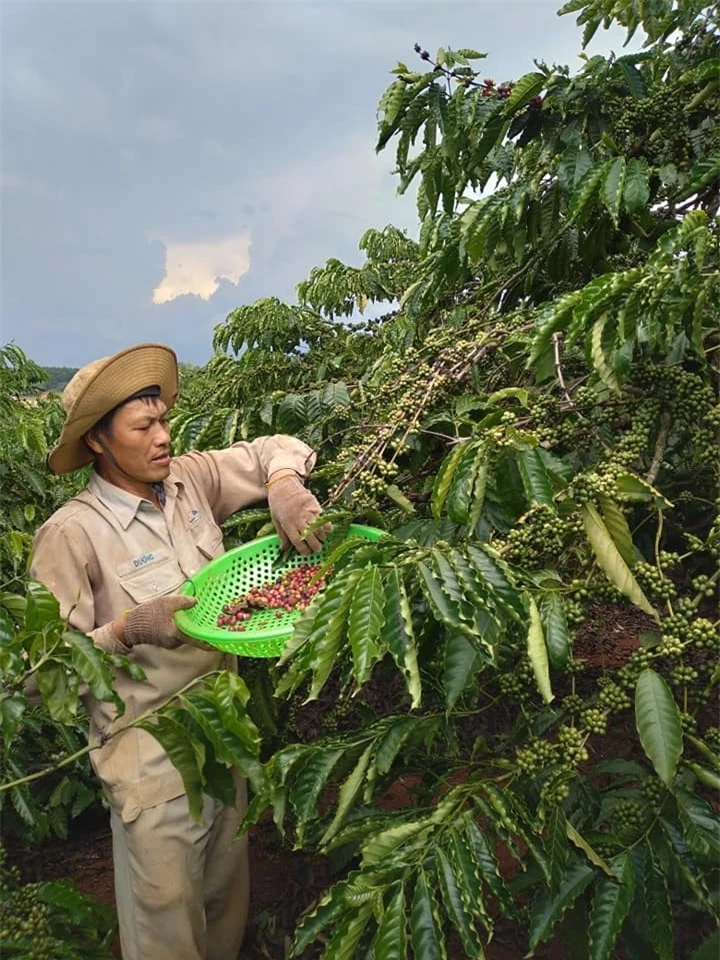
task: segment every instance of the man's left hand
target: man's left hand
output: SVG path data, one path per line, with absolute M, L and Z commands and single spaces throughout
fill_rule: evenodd
M 289 473 L 276 479 L 270 478 L 267 489 L 267 496 L 271 517 L 279 537 L 281 549 L 286 550 L 290 544 L 301 554 L 306 555 L 320 550 L 331 524 L 327 523 L 307 533 L 306 528 L 321 515 L 322 509 L 318 501 L 312 493 L 306 489 L 297 474 Z

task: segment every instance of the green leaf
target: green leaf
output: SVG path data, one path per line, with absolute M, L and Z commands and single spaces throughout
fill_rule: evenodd
M 345 752 L 342 748 L 327 748 L 318 746 L 310 748 L 295 769 L 297 770 L 289 795 L 289 800 L 296 813 L 297 821 L 296 828 L 298 843 L 302 843 L 305 825 L 317 815 L 317 801 L 332 771 Z
M 41 631 L 43 627 L 60 619 L 58 601 L 50 591 L 37 581 L 28 581 L 26 590 L 25 619 L 24 625 L 27 631 Z
M 590 914 L 589 927 L 589 960 L 610 960 L 615 942 L 620 929 L 628 914 L 634 895 L 634 875 L 632 863 L 628 855 L 624 855 L 618 865 L 618 879 L 611 879 L 605 876 L 598 878 Z
M 77 693 L 72 697 L 65 666 L 57 661 L 49 661 L 42 664 L 36 672 L 37 683 L 45 705 L 51 717 L 61 723 L 72 723 L 77 713 L 78 700 Z
M 21 720 L 26 708 L 26 702 L 25 698 L 21 692 L 17 691 L 11 694 L 0 694 L 0 729 L 2 729 L 3 737 L 6 747 L 10 745 L 14 734 Z
M 705 187 L 720 176 L 720 152 L 716 152 L 706 156 L 702 157 L 696 161 L 690 171 L 687 179 L 677 196 L 678 201 L 689 197 Z
M 84 682 L 89 686 L 91 694 L 98 700 L 118 702 L 118 698 L 114 691 L 112 673 L 105 660 L 103 653 L 97 648 L 89 637 L 75 630 L 67 630 L 64 635 L 64 640 L 71 646 L 71 660 L 73 667 Z
M 598 499 L 604 523 L 615 545 L 628 567 L 632 567 L 635 562 L 635 550 L 630 529 L 622 509 L 612 500 L 607 497 L 601 495 Z
M 476 871 L 485 883 L 500 907 L 502 913 L 509 916 L 513 914 L 513 903 L 504 880 L 500 873 L 498 861 L 489 841 L 469 812 L 464 819 L 464 829 L 467 843 L 463 846 L 463 835 L 454 834 L 453 840 L 457 842 L 458 864 L 464 863 L 462 853 L 466 848 L 476 866 Z M 475 887 L 479 885 L 475 880 Z
M 13 807 L 22 820 L 32 827 L 36 826 L 38 821 L 31 802 L 29 790 L 27 784 L 22 784 L 9 789 Z M 19 776 L 20 772 L 16 769 L 14 772 Z
M 606 312 L 594 322 L 591 330 L 590 343 L 590 352 L 593 365 L 603 383 L 615 394 L 620 394 L 620 386 L 609 355 L 611 345 L 607 342 L 612 331 L 608 324 L 610 313 Z
M 556 925 L 567 911 L 596 877 L 595 870 L 586 861 L 579 861 L 571 865 L 557 894 L 551 896 L 547 893 L 541 894 L 536 901 L 531 912 L 529 930 L 529 941 L 532 952 L 541 943 L 550 937 Z
M 444 939 L 441 928 L 433 892 L 428 882 L 426 872 L 420 868 L 417 877 L 412 901 L 411 916 L 411 942 L 414 960 L 445 960 L 446 952 Z
M 607 161 L 592 168 L 586 173 L 575 187 L 569 201 L 569 210 L 572 218 L 581 224 L 589 213 L 598 192 L 601 183 L 606 177 L 611 161 Z M 582 291 L 576 291 L 568 295 L 568 304 L 573 303 L 581 297 Z M 561 306 L 562 301 L 556 305 Z
M 618 493 L 625 499 L 638 502 L 650 502 L 655 506 L 661 509 L 671 508 L 672 504 L 654 487 L 641 478 L 633 474 L 622 473 L 617 475 L 615 482 Z
M 223 671 L 216 679 L 212 687 L 212 694 L 223 725 L 232 736 L 243 744 L 248 752 L 254 755 L 259 755 L 260 739 L 259 732 L 245 711 L 250 699 L 250 694 L 244 680 L 232 671 Z
M 353 770 L 340 787 L 337 807 L 332 821 L 324 833 L 320 842 L 321 846 L 326 845 L 338 831 L 342 825 L 359 791 L 364 779 L 374 747 L 374 743 L 370 743 L 366 748 L 358 760 Z
M 485 955 L 481 941 L 473 921 L 472 903 L 480 897 L 480 891 L 474 884 L 468 888 L 462 875 L 456 871 L 454 865 L 442 847 L 438 847 L 436 853 L 438 881 L 445 909 L 460 937 L 466 956 L 474 960 L 483 960 Z
M 415 513 L 415 507 L 411 501 L 405 496 L 396 484 L 391 484 L 386 487 L 385 492 L 386 496 L 390 499 L 407 514 L 411 514 Z
M 545 703 L 550 703 L 554 698 L 552 691 L 549 673 L 548 654 L 540 613 L 534 600 L 531 596 L 528 601 L 529 605 L 530 620 L 527 638 L 527 649 L 538 689 Z
M 482 663 L 475 646 L 463 635 L 459 633 L 452 633 L 448 637 L 445 647 L 443 662 L 443 686 L 445 693 L 445 704 L 447 710 L 451 710 L 460 695 L 473 681 Z
M 234 765 L 257 786 L 261 778 L 259 758 L 259 736 L 256 726 L 243 709 L 241 713 L 236 708 L 230 725 L 228 722 L 228 711 L 223 703 L 218 703 L 211 692 L 203 691 L 181 697 L 180 702 L 183 708 L 193 719 L 212 745 L 217 760 L 221 763 Z
M 143 729 L 152 734 L 159 742 L 182 777 L 188 799 L 189 811 L 192 817 L 199 822 L 201 818 L 203 807 L 203 788 L 204 782 L 201 770 L 201 762 L 203 758 L 202 746 L 193 741 L 185 727 L 168 716 L 160 715 L 138 724 Z
M 549 505 L 553 505 L 553 492 L 550 478 L 543 460 L 537 448 L 516 451 L 516 460 L 519 471 L 528 500 L 532 503 Z
M 641 609 L 658 620 L 657 613 L 646 598 L 615 544 L 595 506 L 590 503 L 583 503 L 579 507 L 585 530 L 599 566 L 611 582 L 627 597 Z
M 307 701 L 317 699 L 333 669 L 341 643 L 346 636 L 348 615 L 351 607 L 355 585 L 364 572 L 360 569 L 354 569 L 345 574 L 335 576 L 325 591 L 320 601 L 321 605 L 316 615 L 311 633 L 306 643 L 310 657 L 309 665 L 313 676 Z
M 439 519 L 457 469 L 458 463 L 467 451 L 468 441 L 455 445 L 449 456 L 444 459 L 435 477 L 431 500 L 431 507 L 434 518 Z
M 642 157 L 633 157 L 628 161 L 626 170 L 623 197 L 625 208 L 630 215 L 634 214 L 646 207 L 650 197 L 649 170 L 646 159 Z
M 500 606 L 515 619 L 524 620 L 525 616 L 525 611 L 522 598 L 519 590 L 512 582 L 512 577 L 509 567 L 492 548 L 486 545 L 468 543 L 464 549 L 464 554 L 481 579 L 491 588 L 494 596 Z
M 602 199 L 616 226 L 617 227 L 624 188 L 626 166 L 624 157 L 618 155 L 610 163 L 604 181 L 602 191 Z
M 720 822 L 716 814 L 706 802 L 699 797 L 683 789 L 678 789 L 675 794 L 680 820 L 683 827 L 685 840 L 690 850 L 697 859 L 716 863 L 720 862 Z
M 540 609 L 543 624 L 545 640 L 551 664 L 555 667 L 560 668 L 566 665 L 569 658 L 572 642 L 567 622 L 563 598 L 558 591 L 549 591 L 541 596 Z
M 456 607 L 461 618 L 468 624 L 472 622 L 474 614 L 473 604 L 482 602 L 480 598 L 471 595 L 472 573 L 470 581 L 464 576 L 469 570 L 462 555 L 444 543 L 440 542 L 431 550 L 430 559 L 435 572 L 437 581 L 441 589 Z
M 503 828 L 509 839 L 513 833 L 522 839 L 540 868 L 545 879 L 549 882 L 550 878 L 549 866 L 542 847 L 538 842 L 536 835 L 536 821 L 516 794 L 501 789 L 493 781 L 484 781 L 479 786 L 482 797 L 476 796 L 476 803 L 483 798 L 488 802 L 484 804 L 484 814 L 492 817 L 495 823 L 495 829 Z M 471 843 L 473 832 L 479 833 L 476 824 L 470 823 Z
M 513 84 L 512 91 L 510 95 L 505 102 L 504 107 L 504 112 L 506 116 L 514 113 L 521 108 L 527 105 L 535 96 L 539 95 L 546 85 L 547 81 L 546 75 L 538 72 L 531 72 L 521 77 L 518 81 Z
M 356 948 L 373 914 L 372 902 L 363 904 L 357 911 L 346 908 L 346 912 L 335 929 L 322 955 L 323 960 L 356 960 Z
M 457 605 L 446 592 L 442 589 L 434 571 L 422 561 L 417 564 L 416 568 L 421 588 L 430 609 L 437 620 L 452 628 L 466 633 L 471 632 L 467 624 L 463 622 L 463 617 Z
M 653 839 L 657 847 L 663 850 L 662 862 L 665 869 L 684 899 L 695 907 L 711 913 L 717 917 L 717 908 L 707 887 L 703 873 L 699 872 L 697 862 L 691 855 L 688 847 L 684 841 L 681 830 L 675 818 L 671 821 L 661 816 L 660 821 L 662 833 L 655 832 Z
M 644 97 L 646 88 L 642 75 L 635 65 L 624 58 L 617 59 L 617 66 L 622 72 L 626 80 L 630 92 L 633 97 L 637 99 Z M 634 161 L 631 160 L 627 166 Z
M 311 912 L 303 916 L 296 927 L 295 934 L 293 956 L 300 956 L 325 928 L 335 921 L 337 917 L 346 915 L 347 910 L 344 895 L 348 880 L 333 885 Z
M 410 695 L 412 710 L 421 704 L 422 689 L 417 657 L 417 647 L 413 630 L 411 610 L 404 582 L 401 578 L 397 567 L 391 567 L 385 578 L 385 598 L 383 638 L 392 656 L 403 675 Z
M 18 632 L 14 622 L 8 611 L 4 607 L 0 607 L 0 647 L 9 646 L 14 643 Z
M 682 753 L 682 729 L 679 710 L 672 694 L 663 678 L 652 669 L 646 668 L 639 674 L 635 694 L 635 708 L 636 724 L 641 743 L 657 774 L 667 787 L 671 788 L 679 759 Z
M 716 792 L 720 792 L 720 776 L 718 773 L 700 765 L 692 761 L 685 761 L 686 765 L 703 785 Z
M 407 936 L 405 912 L 405 891 L 403 883 L 399 882 L 391 886 L 385 894 L 382 915 L 378 924 L 378 930 L 373 943 L 373 960 L 404 960 L 407 956 Z
M 390 769 L 400 749 L 410 734 L 417 728 L 418 720 L 413 716 L 402 716 L 394 720 L 387 731 L 377 743 L 375 758 L 375 763 L 379 776 L 384 776 Z
M 651 841 L 647 840 L 644 846 L 645 860 L 641 880 L 641 893 L 651 941 L 657 952 L 658 960 L 674 960 L 673 929 L 673 917 L 670 903 L 666 878 L 662 865 L 657 858 Z
M 447 512 L 449 517 L 453 522 L 461 525 L 469 523 L 472 509 L 476 515 L 482 510 L 482 502 L 484 498 L 486 474 L 483 469 L 486 465 L 487 459 L 487 450 L 485 442 L 472 442 L 465 449 L 462 457 L 457 464 L 447 501 Z M 473 504 L 476 500 L 480 501 L 479 508 Z M 478 485 L 478 475 L 481 479 Z
M 397 857 L 396 851 L 411 839 L 425 836 L 432 829 L 432 825 L 426 818 L 397 824 L 373 834 L 362 846 L 361 850 L 362 856 L 361 864 L 363 868 L 388 862 L 393 856 Z
M 563 808 L 558 805 L 549 810 L 546 848 L 548 856 L 550 879 L 549 889 L 552 895 L 558 891 L 565 876 L 569 853 L 567 828 L 571 826 L 566 820 Z
M 379 658 L 380 650 L 377 641 L 384 622 L 383 606 L 384 592 L 380 571 L 374 565 L 363 571 L 354 588 L 348 619 L 348 635 L 353 657 L 353 672 L 358 685 L 363 685 L 369 677 L 372 668 Z
M 590 862 L 601 869 L 609 876 L 613 876 L 612 870 L 605 860 L 600 856 L 582 836 L 568 820 L 566 823 L 566 830 L 567 838 L 579 849 L 583 852 Z
M 573 189 L 576 185 L 593 165 L 592 156 L 589 150 L 583 145 L 573 143 L 566 147 L 561 156 L 558 166 L 558 177 L 561 187 L 567 191 Z

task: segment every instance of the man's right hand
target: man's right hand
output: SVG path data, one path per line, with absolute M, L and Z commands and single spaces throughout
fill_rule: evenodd
M 177 647 L 183 639 L 175 624 L 174 615 L 177 611 L 190 608 L 197 602 L 196 598 L 176 595 L 156 597 L 140 604 L 129 612 L 121 621 L 115 621 L 121 626 L 114 629 L 119 641 L 129 648 L 139 644 L 150 644 L 169 649 Z

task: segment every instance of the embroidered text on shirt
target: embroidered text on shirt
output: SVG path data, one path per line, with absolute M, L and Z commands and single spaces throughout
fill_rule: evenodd
M 141 567 L 156 560 L 156 557 L 154 553 L 145 553 L 147 554 L 142 554 L 137 557 L 133 558 L 132 563 L 135 568 Z

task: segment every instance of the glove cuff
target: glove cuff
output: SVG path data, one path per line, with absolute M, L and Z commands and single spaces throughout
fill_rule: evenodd
M 154 620 L 152 614 L 140 605 L 127 613 L 124 622 L 124 631 L 125 645 L 131 647 L 138 643 L 144 642 L 147 637 Z
M 293 470 L 289 469 L 279 476 L 275 476 L 270 480 L 266 481 L 264 484 L 265 489 L 268 490 L 274 485 L 284 480 L 291 479 L 296 480 L 300 486 L 304 486 L 298 474 Z

